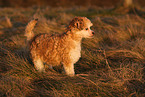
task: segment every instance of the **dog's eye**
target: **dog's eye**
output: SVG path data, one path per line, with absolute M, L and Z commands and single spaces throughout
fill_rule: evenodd
M 84 29 L 87 30 L 88 30 L 88 28 Z

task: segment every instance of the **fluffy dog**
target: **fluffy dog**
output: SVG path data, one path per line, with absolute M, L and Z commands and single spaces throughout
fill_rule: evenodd
M 93 25 L 90 20 L 85 17 L 75 17 L 70 23 L 68 27 L 66 29 L 65 33 L 58 35 L 51 35 L 47 33 L 43 34 L 39 34 L 35 36 L 34 37 L 33 29 L 38 20 L 39 19 L 31 20 L 26 27 L 25 32 L 25 37 L 26 35 L 28 42 L 29 40 L 29 49 L 32 60 L 36 69 L 40 72 L 46 71 L 45 70 L 43 62 L 51 66 L 50 67 L 57 65 L 61 65 L 62 64 L 64 68 L 66 74 L 70 76 L 74 76 L 75 72 L 74 71 L 74 64 L 78 61 L 81 56 L 81 44 L 82 38 L 91 38 L 95 33 L 89 28 Z

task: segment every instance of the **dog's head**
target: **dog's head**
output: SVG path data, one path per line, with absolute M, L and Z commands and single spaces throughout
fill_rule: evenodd
M 95 34 L 93 30 L 92 30 L 89 28 L 93 25 L 90 20 L 85 17 L 75 17 L 70 23 L 67 29 L 68 30 L 70 30 L 76 34 L 77 34 L 83 38 L 90 38 Z

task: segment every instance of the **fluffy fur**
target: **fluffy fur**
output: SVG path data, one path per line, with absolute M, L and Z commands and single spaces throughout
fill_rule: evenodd
M 37 19 L 33 20 L 30 21 L 26 27 L 25 34 L 26 37 L 29 42 L 29 46 L 30 54 L 34 64 L 35 68 L 40 72 L 46 71 L 45 70 L 43 62 L 51 66 L 50 67 L 63 64 L 64 69 L 66 74 L 70 76 L 74 76 L 75 72 L 74 71 L 74 64 L 78 61 L 81 56 L 81 42 L 82 38 L 91 38 L 94 34 L 94 32 L 89 28 L 93 25 L 90 20 L 85 17 L 75 17 L 70 23 L 68 27 L 66 29 L 65 33 L 58 35 L 51 35 L 47 33 L 45 34 L 41 34 L 34 36 L 33 29 L 36 23 L 37 23 Z

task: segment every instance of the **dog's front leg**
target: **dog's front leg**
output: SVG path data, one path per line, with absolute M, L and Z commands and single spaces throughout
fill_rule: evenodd
M 70 64 L 63 64 L 64 69 L 66 74 L 70 76 L 74 76 L 75 74 L 74 68 L 74 64 L 72 63 L 68 63 Z

